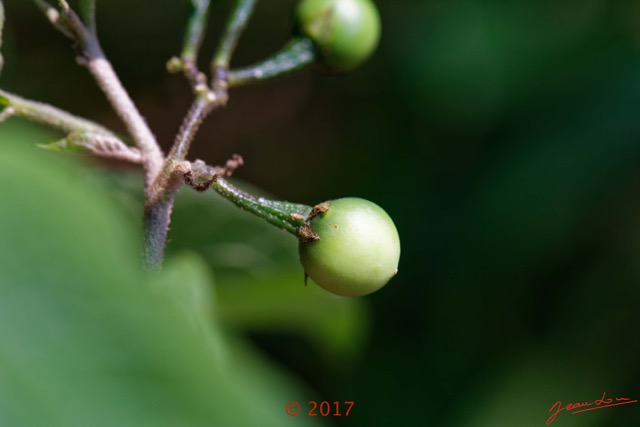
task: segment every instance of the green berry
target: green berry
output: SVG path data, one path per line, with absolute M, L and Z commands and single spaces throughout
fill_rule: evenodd
M 331 70 L 341 72 L 348 71 L 356 67 L 366 60 L 373 52 L 378 44 L 380 33 L 380 18 L 375 4 L 370 0 L 302 0 L 299 4 L 297 10 L 297 18 L 299 27 L 302 33 L 312 39 L 319 51 L 323 63 Z
M 337 295 L 348 296 L 361 296 L 369 294 L 383 287 L 397 272 L 400 253 L 400 245 L 398 233 L 392 220 L 384 210 L 372 202 L 358 198 L 343 198 L 324 203 L 315 207 L 310 217 L 309 225 L 311 230 L 307 234 L 319 239 L 308 238 L 302 239 L 299 247 L 300 259 L 307 275 L 322 288 Z

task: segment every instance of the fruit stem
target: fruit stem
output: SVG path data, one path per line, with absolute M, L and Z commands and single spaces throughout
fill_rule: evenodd
M 192 172 L 185 175 L 185 183 L 198 191 L 205 191 L 209 186 L 220 195 L 233 203 L 237 206 L 298 237 L 312 211 L 312 207 L 301 204 L 292 203 L 285 201 L 275 201 L 261 197 L 257 197 L 239 189 L 223 178 L 224 173 L 219 169 L 213 168 L 199 161 L 191 164 Z M 196 183 L 193 177 L 204 182 Z
M 228 82 L 231 87 L 235 87 L 269 80 L 301 69 L 315 61 L 316 57 L 315 49 L 312 41 L 306 37 L 298 37 L 291 40 L 277 53 L 263 61 L 248 67 L 229 71 Z
M 276 201 L 254 196 L 244 192 L 233 186 L 227 181 L 223 179 L 219 179 L 212 184 L 212 188 L 218 193 L 242 209 L 246 210 L 264 219 L 268 222 L 298 237 L 299 230 L 304 224 L 304 219 L 311 210 L 308 206 L 281 201 Z

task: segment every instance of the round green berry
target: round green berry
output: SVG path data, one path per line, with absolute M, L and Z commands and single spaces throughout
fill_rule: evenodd
M 372 202 L 358 198 L 343 198 L 324 203 L 316 206 L 310 216 L 306 238 L 302 238 L 299 247 L 300 259 L 306 274 L 325 290 L 343 296 L 361 296 L 369 294 L 383 287 L 397 272 L 400 253 L 400 243 L 398 233 L 392 220 L 384 210 Z
M 320 54 L 320 60 L 331 70 L 339 72 L 349 71 L 364 62 L 373 52 L 378 44 L 380 33 L 380 18 L 375 4 L 370 0 L 302 0 L 297 7 L 297 20 L 301 32 L 313 40 Z

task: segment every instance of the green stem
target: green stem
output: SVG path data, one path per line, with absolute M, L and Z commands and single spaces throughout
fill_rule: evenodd
M 225 168 L 208 166 L 200 160 L 191 163 L 191 171 L 184 175 L 186 184 L 200 191 L 205 191 L 210 185 L 216 192 L 242 209 L 246 210 L 264 219 L 270 223 L 299 237 L 300 228 L 304 226 L 308 217 L 312 210 L 309 206 L 282 201 L 275 201 L 251 195 L 235 187 L 222 177 L 226 173 L 230 173 L 228 161 Z M 193 178 L 200 181 L 200 185 L 193 182 Z
M 195 64 L 202 42 L 207 23 L 210 0 L 191 0 L 193 11 L 188 23 L 181 55 L 183 63 L 191 63 Z
M 316 57 L 315 49 L 312 41 L 305 37 L 293 38 L 283 49 L 271 57 L 261 62 L 248 67 L 229 71 L 228 80 L 230 86 L 235 87 L 264 81 L 296 71 L 314 62 Z
M 184 119 L 173 146 L 148 194 L 145 205 L 144 222 L 145 235 L 143 249 L 143 266 L 149 270 L 156 270 L 160 268 L 162 263 L 175 195 L 181 183 L 182 172 L 177 170 L 181 161 L 186 157 L 192 141 L 205 117 L 217 104 L 204 93 L 197 97 Z
M 165 192 L 165 197 L 155 200 L 153 204 L 145 206 L 143 221 L 143 230 L 144 228 L 142 255 L 142 263 L 144 268 L 148 271 L 157 271 L 161 269 L 163 260 L 171 214 L 177 188 L 177 183 L 174 190 Z
M 242 209 L 247 211 L 264 219 L 268 222 L 296 236 L 299 236 L 299 230 L 305 223 L 305 221 L 312 209 L 311 207 L 305 205 L 286 202 L 269 200 L 261 197 L 256 197 L 246 193 L 233 186 L 226 180 L 219 178 L 213 182 L 212 187 L 216 192 Z
M 165 163 L 165 170 L 172 167 L 174 163 L 185 159 L 187 155 L 192 142 L 200 126 L 208 114 L 215 107 L 215 102 L 209 99 L 206 94 L 201 94 L 196 98 L 185 117 L 169 154 Z
M 88 120 L 78 117 L 60 109 L 47 104 L 26 99 L 0 89 L 0 106 L 11 107 L 14 115 L 39 123 L 48 125 L 65 133 L 81 132 L 99 134 L 108 136 L 119 139 L 114 133 L 102 126 Z
M 234 8 L 229 18 L 225 31 L 211 65 L 212 70 L 212 74 L 215 78 L 217 69 L 228 69 L 233 52 L 242 33 L 243 32 L 255 6 L 256 0 L 236 0 Z

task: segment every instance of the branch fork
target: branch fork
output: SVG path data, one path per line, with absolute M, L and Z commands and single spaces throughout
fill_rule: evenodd
M 221 167 L 210 166 L 199 160 L 191 163 L 186 160 L 192 142 L 203 121 L 214 109 L 227 105 L 229 88 L 250 83 L 267 80 L 300 68 L 312 62 L 316 55 L 309 39 L 295 39 L 280 52 L 268 59 L 255 65 L 234 71 L 230 69 L 230 62 L 239 39 L 255 7 L 257 0 L 236 0 L 219 45 L 210 63 L 210 79 L 196 65 L 207 22 L 210 0 L 191 0 L 192 14 L 189 20 L 180 57 L 170 58 L 166 68 L 171 72 L 182 72 L 192 88 L 194 100 L 185 116 L 169 153 L 164 155 L 153 133 L 127 92 L 101 48 L 97 35 L 95 13 L 95 0 L 80 0 L 79 14 L 72 9 L 66 0 L 58 0 L 56 8 L 44 0 L 34 0 L 52 25 L 65 36 L 71 39 L 78 50 L 78 62 L 87 68 L 125 126 L 134 146 L 130 145 L 126 139 L 95 123 L 49 105 L 26 99 L 0 89 L 0 122 L 17 116 L 53 127 L 67 134 L 65 138 L 44 147 L 53 150 L 87 152 L 100 157 L 120 160 L 142 165 L 145 177 L 144 239 L 142 256 L 144 268 L 155 271 L 161 267 L 175 194 L 183 183 L 198 191 L 204 191 L 211 188 L 237 205 L 264 218 L 278 227 L 297 235 L 311 209 L 307 206 L 256 198 L 235 188 L 224 179 L 232 174 L 244 161 L 236 154 Z M 4 14 L 0 0 L 0 42 Z

